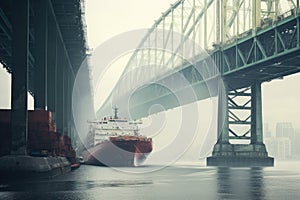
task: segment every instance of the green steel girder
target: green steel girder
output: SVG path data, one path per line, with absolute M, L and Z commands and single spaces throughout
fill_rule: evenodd
M 221 71 L 225 74 L 230 72 L 235 69 L 246 67 L 254 63 L 266 61 L 277 56 L 281 53 L 283 53 L 289 50 L 296 49 L 299 43 L 296 38 L 296 36 L 300 32 L 295 28 L 300 25 L 296 17 L 294 20 L 285 24 L 279 26 L 275 26 L 273 30 L 269 30 L 266 32 L 261 32 L 245 41 L 239 42 L 235 45 L 227 48 L 225 46 L 222 51 L 224 58 L 225 68 Z
M 300 47 L 299 34 L 300 36 L 299 27 L 299 16 L 294 16 L 284 20 L 280 21 L 280 23 L 273 25 L 271 29 L 269 28 L 260 30 L 253 32 L 253 36 L 249 36 L 244 39 L 241 39 L 232 44 L 225 46 L 211 54 L 222 75 L 223 75 L 225 79 L 235 81 L 234 79 L 243 77 L 245 81 L 243 81 L 235 87 L 245 87 L 250 85 L 255 80 L 267 81 L 272 79 L 299 72 L 299 58 L 295 55 L 299 54 Z M 213 54 L 222 54 L 217 59 Z

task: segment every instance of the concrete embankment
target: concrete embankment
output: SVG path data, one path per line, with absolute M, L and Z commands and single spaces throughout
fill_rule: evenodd
M 27 178 L 34 178 L 32 177 L 41 178 L 51 178 L 71 171 L 71 165 L 69 161 L 64 157 L 42 157 L 22 156 L 9 155 L 0 157 L 0 178 L 16 179 Z

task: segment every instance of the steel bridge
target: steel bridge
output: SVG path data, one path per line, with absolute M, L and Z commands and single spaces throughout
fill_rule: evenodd
M 110 95 L 98 112 L 98 116 L 109 113 L 112 104 L 127 108 L 132 118 L 140 118 L 149 115 L 149 109 L 156 104 L 162 105 L 166 110 L 213 96 L 219 96 L 218 132 L 222 134 L 214 148 L 213 157 L 208 159 L 208 164 L 214 165 L 231 163 L 238 165 L 245 161 L 265 165 L 273 165 L 273 160 L 267 156 L 267 152 L 263 142 L 261 88 L 263 82 L 299 72 L 300 29 L 299 0 L 180 0 L 171 6 L 153 25 L 129 60 L 123 74 Z M 234 145 L 229 142 L 233 139 L 249 141 L 249 145 L 238 144 Z M 189 94 L 188 90 L 192 90 L 193 96 L 182 101 L 181 97 Z M 235 126 L 246 127 L 246 131 L 241 132 Z
M 29 91 L 34 98 L 34 109 L 51 111 L 57 127 L 57 131 L 61 134 L 66 134 L 72 137 L 75 135 L 74 123 L 72 119 L 71 104 L 72 91 L 75 77 L 83 60 L 85 59 L 87 49 L 86 32 L 84 14 L 84 2 L 80 0 L 24 0 L 20 1 L 14 0 L 0 1 L 0 62 L 7 71 L 12 74 L 12 100 L 11 107 L 12 111 L 11 120 L 12 148 L 15 154 L 26 155 L 27 133 L 28 126 L 27 119 L 27 92 Z M 85 91 L 91 95 L 88 83 Z

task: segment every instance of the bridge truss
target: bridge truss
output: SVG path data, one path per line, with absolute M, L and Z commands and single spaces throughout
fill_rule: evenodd
M 226 91 L 226 101 L 221 105 L 225 115 L 225 124 L 220 124 L 219 131 L 227 131 L 219 141 L 227 143 L 231 139 L 245 139 L 255 144 L 262 142 L 261 129 L 261 94 L 260 84 L 264 82 L 300 71 L 298 54 L 300 45 L 299 0 L 226 0 L 222 1 L 214 0 L 181 0 L 172 5 L 155 23 L 149 30 L 129 60 L 123 74 L 108 99 L 100 109 L 98 115 L 109 112 L 112 104 L 122 105 L 125 99 L 129 99 L 124 106 L 128 107 L 133 118 L 140 118 L 148 115 L 151 105 L 160 104 L 166 109 L 172 108 L 203 99 L 219 95 L 220 87 L 218 83 L 219 77 L 223 82 L 222 88 Z M 178 101 L 178 96 L 187 89 L 186 84 L 179 84 L 178 74 L 185 79 L 193 90 L 196 98 L 182 101 Z M 245 126 L 249 128 L 238 131 L 231 127 L 236 125 Z M 241 117 L 236 114 L 242 111 L 247 113 Z M 239 98 L 249 98 L 245 101 L 234 101 Z

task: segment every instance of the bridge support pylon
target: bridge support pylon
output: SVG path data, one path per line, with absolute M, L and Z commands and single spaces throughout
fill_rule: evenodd
M 229 89 L 228 85 L 225 81 L 224 88 L 219 90 L 218 111 L 218 130 L 220 134 L 217 142 L 214 147 L 212 156 L 207 158 L 207 165 L 210 166 L 274 166 L 274 158 L 269 157 L 263 139 L 262 116 L 262 107 L 261 86 L 261 82 L 255 82 L 250 87 L 239 89 Z

